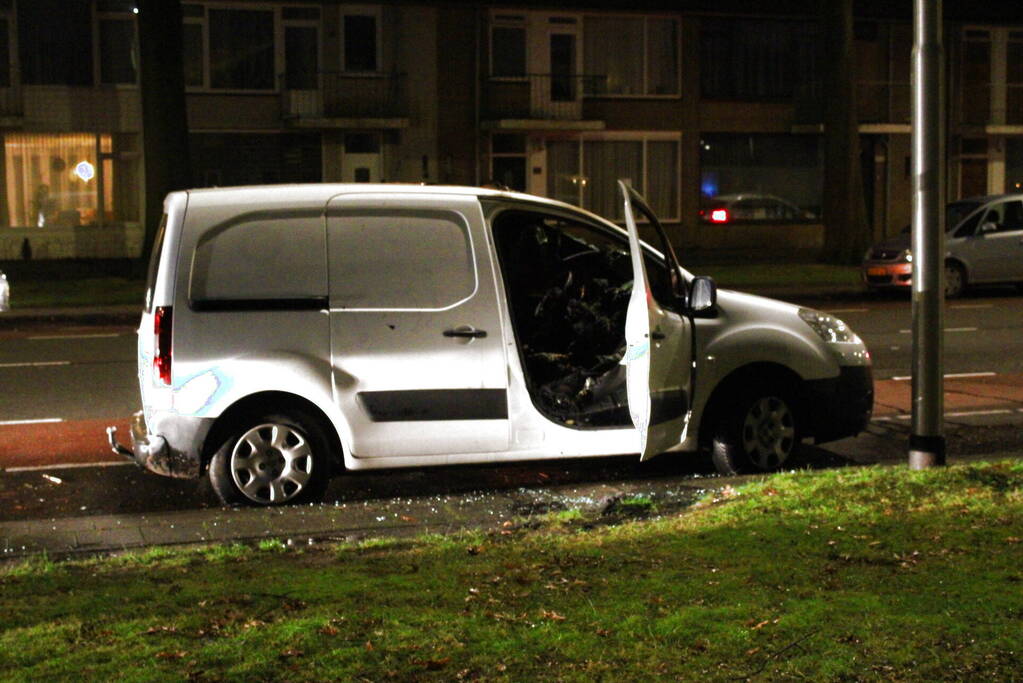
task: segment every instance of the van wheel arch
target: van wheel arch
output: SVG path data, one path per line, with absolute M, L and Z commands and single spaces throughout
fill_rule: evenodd
M 747 395 L 749 387 L 778 386 L 783 387 L 788 395 L 794 398 L 793 410 L 801 424 L 807 424 L 808 411 L 802 396 L 803 379 L 794 371 L 784 365 L 768 362 L 760 362 L 747 365 L 734 370 L 717 385 L 708 400 L 702 414 L 699 427 L 699 446 L 702 451 L 708 452 L 712 449 L 715 429 L 718 423 L 736 401 Z M 811 435 L 804 431 L 803 436 Z
M 207 469 L 213 456 L 236 427 L 252 416 L 269 412 L 287 414 L 290 409 L 307 415 L 315 420 L 327 438 L 331 452 L 331 475 L 338 474 L 344 470 L 343 447 L 336 429 L 333 424 L 323 411 L 310 401 L 300 396 L 283 392 L 264 392 L 245 397 L 228 408 L 214 423 L 205 440 L 202 455 L 202 469 Z

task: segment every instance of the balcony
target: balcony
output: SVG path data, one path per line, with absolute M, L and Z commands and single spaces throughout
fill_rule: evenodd
M 959 122 L 966 125 L 989 126 L 1004 126 L 1019 127 L 1023 126 L 1023 83 L 988 83 L 986 84 L 965 84 L 961 86 L 959 106 Z
M 592 75 L 531 74 L 521 77 L 500 79 L 492 77 L 483 83 L 482 116 L 490 128 L 553 128 L 576 129 L 603 129 L 603 121 L 583 121 L 583 99 L 585 95 L 602 91 L 607 77 Z
M 338 72 L 321 72 L 308 83 L 289 83 L 285 76 L 281 77 L 281 103 L 282 117 L 288 125 L 297 128 L 403 128 L 408 127 L 408 100 L 405 74 L 365 74 L 355 75 Z M 318 88 L 309 86 L 318 84 Z

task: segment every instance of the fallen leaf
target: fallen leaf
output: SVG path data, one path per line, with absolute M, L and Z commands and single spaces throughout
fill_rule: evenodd
M 410 523 L 415 523 L 419 521 L 414 517 L 406 515 L 401 515 L 400 518 L 402 521 Z
M 598 628 L 596 630 L 596 634 L 601 637 L 607 637 L 611 635 L 612 631 L 608 629 Z
M 770 622 L 769 620 L 765 620 L 758 623 L 754 626 L 753 625 L 752 630 L 758 630 L 769 624 Z
M 146 630 L 145 635 L 151 635 L 159 633 L 176 633 L 177 631 L 176 627 L 172 626 L 166 626 L 163 625 L 159 626 L 153 626 Z
M 156 653 L 155 657 L 159 659 L 180 659 L 186 656 L 187 653 L 184 651 L 163 651 Z
M 303 651 L 296 649 L 288 649 L 281 652 L 279 656 L 281 658 L 285 658 L 298 657 L 303 655 Z
M 479 555 L 483 550 L 481 546 L 470 546 L 466 548 L 468 555 L 474 556 Z
M 562 621 L 566 620 L 566 617 L 557 613 L 553 611 L 546 610 L 542 610 L 542 617 L 554 621 Z
M 321 634 L 329 636 L 334 636 L 338 634 L 339 630 L 333 626 L 328 624 L 318 630 Z
M 747 656 L 752 656 L 756 654 L 760 651 L 759 647 L 745 651 Z
M 375 649 L 371 641 L 366 641 L 365 645 L 364 646 L 367 652 L 368 651 L 372 651 Z

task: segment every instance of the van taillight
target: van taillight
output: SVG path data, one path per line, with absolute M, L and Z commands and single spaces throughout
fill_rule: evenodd
M 171 334 L 172 326 L 172 307 L 156 307 L 154 318 L 155 347 L 154 352 L 154 369 L 161 382 L 166 385 L 171 385 L 172 338 Z
M 711 222 L 718 223 L 727 223 L 729 220 L 729 214 L 727 210 L 723 208 L 712 210 L 710 214 L 711 218 Z

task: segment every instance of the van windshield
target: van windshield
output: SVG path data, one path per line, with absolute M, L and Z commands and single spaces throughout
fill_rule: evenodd
M 161 218 L 150 257 L 147 278 L 144 309 L 147 313 L 152 311 L 153 295 L 156 277 L 159 269 L 159 264 L 168 217 L 165 212 Z

